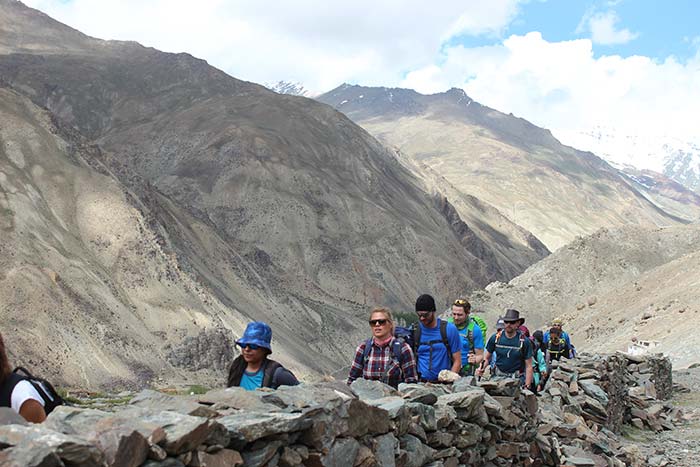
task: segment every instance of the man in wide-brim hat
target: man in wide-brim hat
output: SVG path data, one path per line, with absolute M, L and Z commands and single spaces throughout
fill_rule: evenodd
M 520 378 L 521 382 L 528 388 L 532 386 L 533 374 L 532 360 L 533 350 L 531 342 L 518 328 L 524 321 L 518 310 L 508 309 L 503 317 L 505 329 L 491 336 L 487 344 L 484 359 L 477 371 L 477 376 L 482 376 L 492 357 L 495 353 L 496 361 L 494 371 L 496 376 Z

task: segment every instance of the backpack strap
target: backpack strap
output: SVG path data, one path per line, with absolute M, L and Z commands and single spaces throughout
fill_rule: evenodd
M 420 346 L 421 336 L 421 328 L 419 323 L 413 323 L 412 327 L 413 339 L 413 350 L 415 355 L 417 355 L 418 347 Z
M 470 317 L 470 321 L 467 328 L 467 339 L 469 343 L 470 347 L 470 351 L 474 352 L 475 351 L 474 344 L 474 326 L 478 326 L 478 323 L 474 320 L 475 319 Z
M 453 362 L 452 350 L 450 347 L 447 335 L 447 326 L 448 322 L 444 320 L 440 320 L 440 331 L 442 342 L 446 349 L 450 363 L 451 365 Z
M 5 379 L 0 386 L 0 406 L 5 407 L 11 407 L 11 396 L 13 391 L 17 384 L 25 379 L 20 375 L 13 372 L 8 375 Z
M 365 340 L 365 345 L 363 351 L 363 356 L 362 360 L 363 364 L 363 369 L 365 368 L 367 363 L 372 346 L 373 342 L 373 338 L 369 338 L 366 342 Z
M 276 361 L 267 359 L 266 366 L 264 370 L 264 374 L 262 383 L 261 387 L 267 387 L 269 388 L 273 386 L 273 380 L 275 372 L 279 369 L 282 365 Z

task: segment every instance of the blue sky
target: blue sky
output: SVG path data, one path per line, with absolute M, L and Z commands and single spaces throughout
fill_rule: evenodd
M 299 81 L 314 93 L 325 92 L 345 82 L 370 86 L 407 87 L 425 93 L 441 92 L 452 87 L 463 88 L 473 99 L 499 110 L 513 113 L 551 130 L 566 142 L 565 135 L 602 127 L 625 133 L 659 134 L 700 141 L 695 121 L 700 102 L 700 1 L 683 0 L 654 1 L 650 0 L 377 0 L 332 1 L 306 0 L 197 0 L 23 0 L 55 18 L 90 35 L 104 39 L 134 40 L 166 52 L 189 52 L 236 77 L 254 82 Z
M 517 18 L 507 26 L 504 36 L 514 34 L 521 35 L 534 30 L 540 31 L 545 40 L 557 42 L 566 40 L 590 37 L 590 30 L 581 26 L 582 21 L 597 14 L 601 15 L 614 12 L 618 18 L 617 29 L 626 29 L 636 34 L 635 38 L 624 43 L 611 45 L 597 44 L 593 51 L 598 56 L 614 53 L 624 56 L 637 55 L 647 56 L 662 60 L 671 54 L 684 61 L 697 53 L 698 44 L 693 44 L 691 39 L 700 37 L 700 28 L 698 24 L 700 17 L 700 2 L 689 0 L 670 0 L 662 2 L 658 0 L 630 0 L 614 2 L 606 1 L 557 0 L 543 1 L 533 0 L 526 4 L 521 5 L 521 11 Z M 474 45 L 482 45 L 487 42 L 483 37 L 471 42 Z

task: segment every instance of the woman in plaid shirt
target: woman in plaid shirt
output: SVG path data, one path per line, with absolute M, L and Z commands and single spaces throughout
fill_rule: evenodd
M 396 388 L 400 382 L 413 383 L 418 382 L 414 356 L 411 347 L 402 339 L 394 338 L 394 324 L 391 312 L 388 308 L 375 308 L 370 315 L 369 323 L 372 330 L 373 337 L 362 343 L 357 348 L 352 366 L 351 366 L 347 383 L 350 384 L 358 378 L 380 381 Z

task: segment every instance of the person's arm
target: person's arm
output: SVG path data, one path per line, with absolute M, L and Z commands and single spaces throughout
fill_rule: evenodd
M 477 365 L 483 360 L 484 348 L 484 341 L 483 334 L 480 327 L 478 325 L 474 325 L 473 333 L 474 337 L 474 349 L 470 349 L 471 352 L 468 358 L 470 364 Z
M 43 406 L 37 401 L 33 399 L 27 399 L 20 408 L 19 413 L 23 418 L 29 422 L 36 423 L 40 423 L 44 421 L 47 417 Z
M 449 347 L 448 352 L 452 352 L 452 362 L 451 371 L 456 373 L 460 372 L 462 365 L 461 353 L 462 345 L 462 339 L 455 325 L 448 322 L 446 332 L 447 330 L 447 336 Z M 458 349 L 455 352 L 454 349 Z
M 562 356 L 568 359 L 572 358 L 571 357 L 571 350 L 570 346 L 567 341 L 564 341 L 564 347 L 563 351 Z
M 363 369 L 364 368 L 363 355 L 366 342 L 361 343 L 356 350 L 355 356 L 352 364 L 350 368 L 347 384 L 349 385 L 357 379 L 362 377 Z
M 532 343 L 529 339 L 526 339 L 524 347 L 525 369 L 525 387 L 529 389 L 532 387 L 533 375 L 533 364 L 532 360 L 534 355 L 534 349 Z
M 525 360 L 525 387 L 529 389 L 532 385 L 533 377 L 533 373 L 532 358 L 529 358 Z
M 415 359 L 411 347 L 407 343 L 403 343 L 401 355 L 402 355 L 402 361 L 401 366 L 404 377 L 404 383 L 414 383 L 418 382 L 417 372 L 416 368 Z
M 291 371 L 280 365 L 275 371 L 274 376 L 273 374 L 272 388 L 276 389 L 280 386 L 294 386 L 299 384 L 299 381 Z
M 483 376 L 484 371 L 486 367 L 490 364 L 493 353 L 495 349 L 495 333 L 489 339 L 485 347 L 484 357 L 482 361 L 477 370 L 477 376 Z
M 459 351 L 452 353 L 452 364 L 451 371 L 455 373 L 459 373 L 461 369 L 462 364 L 461 355 L 461 350 L 457 350 Z
M 484 353 L 483 358 L 476 370 L 476 375 L 480 377 L 483 376 L 486 367 L 489 365 L 492 353 L 487 350 Z
M 543 375 L 547 373 L 547 365 L 543 355 L 542 351 L 538 349 L 537 353 L 536 364 L 538 365 L 538 369 L 541 375 L 542 373 Z

